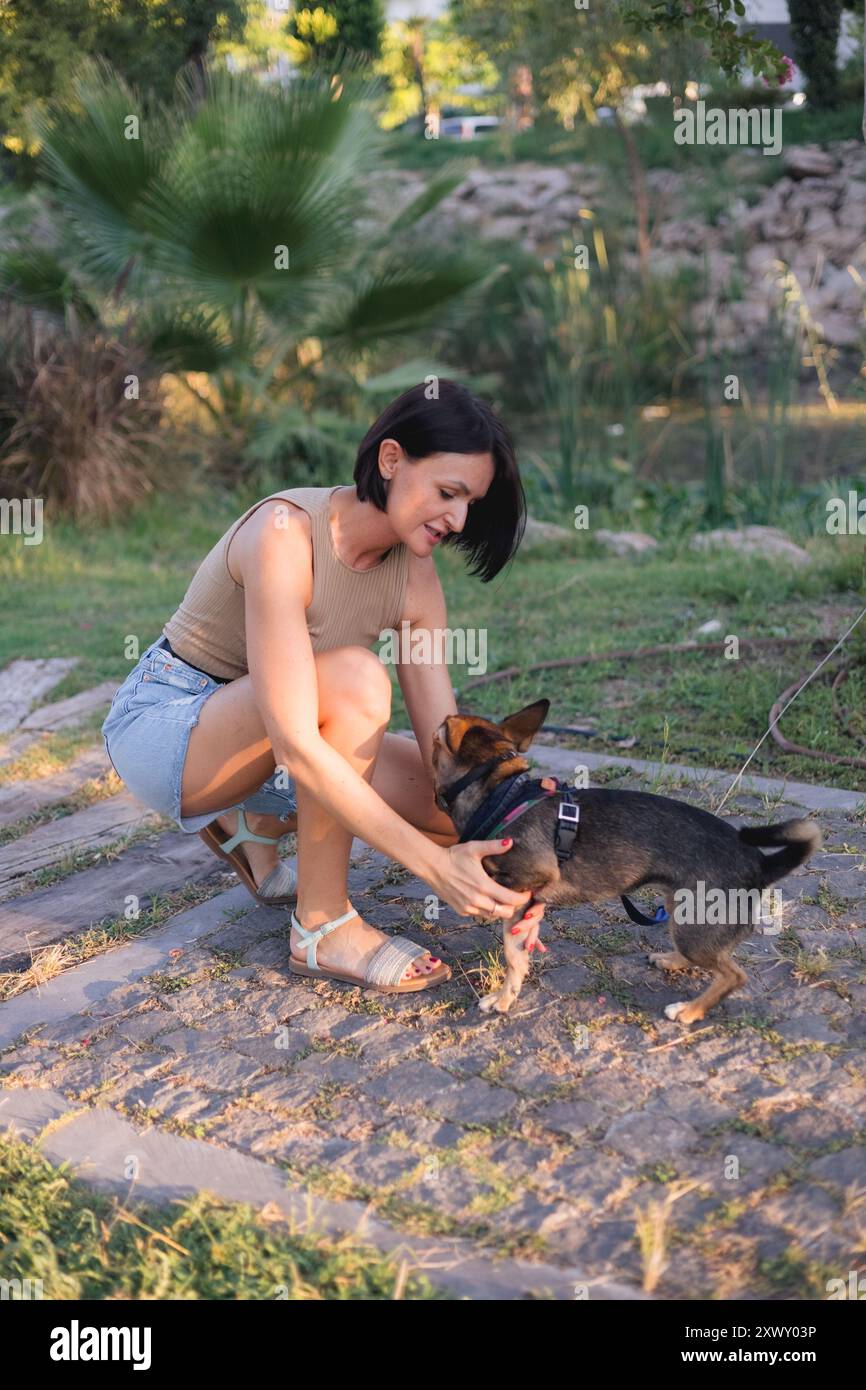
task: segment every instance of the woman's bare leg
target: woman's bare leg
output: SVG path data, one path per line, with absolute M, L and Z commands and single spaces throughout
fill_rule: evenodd
M 443 844 L 455 840 L 450 820 L 436 808 L 416 744 L 385 732 L 390 710 L 391 681 L 376 655 L 359 648 L 344 648 L 316 655 L 319 690 L 319 726 L 323 737 L 387 799 L 394 796 L 394 809 Z M 182 803 L 184 816 L 200 814 L 248 798 L 275 770 L 272 750 L 256 705 L 249 676 L 218 689 L 205 703 L 198 724 L 192 733 L 183 776 Z M 314 797 L 298 788 L 299 919 L 308 931 L 348 910 L 347 874 L 351 834 L 329 816 Z M 386 936 L 357 916 L 319 943 L 318 959 L 324 964 L 359 974 Z M 276 864 L 276 847 L 247 843 L 244 847 L 258 882 Z M 293 826 L 272 817 L 247 816 L 251 828 L 262 834 L 283 834 Z M 428 973 L 436 966 L 427 955 L 407 969 L 407 976 Z M 376 762 L 386 740 L 388 745 L 384 770 Z M 301 949 L 292 932 L 292 950 L 300 957 Z M 229 831 L 237 816 L 223 818 Z
M 385 732 L 380 753 L 376 762 L 372 785 L 377 794 L 398 814 L 438 844 L 449 846 L 457 842 L 458 838 L 452 820 L 435 804 L 433 788 L 416 741 L 397 734 Z
M 436 843 L 446 846 L 456 843 L 458 838 L 450 818 L 436 806 L 430 781 L 416 742 L 393 733 L 385 732 L 375 764 L 372 784 L 377 793 L 404 819 L 420 830 Z M 279 837 L 297 830 L 297 816 L 290 816 L 283 822 L 278 816 L 246 811 L 246 822 L 254 832 L 264 835 Z M 245 841 L 244 850 L 256 882 L 260 884 L 277 864 L 277 848 Z M 229 838 L 237 831 L 237 812 L 229 812 L 216 821 Z

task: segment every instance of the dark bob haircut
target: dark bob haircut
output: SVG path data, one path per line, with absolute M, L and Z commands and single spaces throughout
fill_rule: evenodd
M 471 562 L 470 573 L 489 583 L 517 551 L 526 523 L 526 503 L 510 432 L 488 405 L 455 380 L 438 378 L 438 398 L 428 398 L 429 387 L 424 382 L 411 388 L 390 403 L 370 428 L 359 446 L 354 472 L 358 498 L 386 511 L 386 487 L 378 468 L 379 446 L 386 437 L 395 439 L 414 462 L 436 453 L 491 454 L 494 465 L 494 477 L 484 497 L 477 500 L 468 510 L 464 531 L 450 534 L 441 544 L 452 545 L 467 554 Z

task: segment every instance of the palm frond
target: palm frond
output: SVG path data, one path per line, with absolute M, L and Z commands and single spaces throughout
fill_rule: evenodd
M 366 269 L 356 274 L 357 285 L 334 292 L 333 300 L 317 321 L 315 332 L 317 336 L 330 342 L 345 340 L 356 346 L 385 335 L 399 333 L 425 324 L 433 315 L 483 283 L 489 275 L 489 266 L 470 257 L 452 258 L 429 252 L 422 257 L 408 257 L 405 264 L 378 269 Z
M 216 312 L 194 307 L 172 309 L 168 307 L 154 311 L 136 322 L 137 338 L 145 346 L 149 356 L 162 370 L 170 372 L 215 372 L 230 364 L 233 358 L 231 336 L 222 317 Z
M 67 214 L 73 219 L 85 245 L 86 270 L 102 278 L 117 278 L 143 247 L 143 234 L 139 221 L 140 199 L 159 171 L 170 142 L 162 112 L 145 113 L 140 97 L 101 59 L 85 59 L 78 65 L 69 93 L 32 114 L 32 124 L 42 146 L 40 158 L 47 177 L 61 197 Z
M 450 161 L 422 190 L 387 226 L 384 237 L 389 238 L 409 228 L 437 206 L 457 187 L 465 180 L 469 166 L 468 161 Z
M 62 319 L 70 307 L 74 308 L 82 321 L 94 322 L 98 316 L 95 308 L 83 290 L 75 281 L 68 268 L 52 250 L 36 246 L 12 246 L 0 255 L 0 293 L 4 293 L 24 305 L 41 310 Z

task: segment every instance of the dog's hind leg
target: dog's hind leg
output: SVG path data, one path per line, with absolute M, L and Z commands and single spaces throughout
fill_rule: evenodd
M 678 1002 L 667 1005 L 664 1012 L 668 1018 L 686 1024 L 701 1021 L 709 1010 L 735 989 L 747 983 L 747 975 L 733 961 L 729 956 L 722 954 L 717 957 L 713 966 L 713 979 L 705 992 L 692 1002 Z
M 668 951 L 652 952 L 648 954 L 649 963 L 660 969 L 670 971 L 677 971 L 694 968 L 693 963 L 678 949 L 675 942 L 673 949 Z M 665 906 L 668 916 L 669 922 L 673 923 L 674 919 L 675 902 L 673 892 L 669 889 L 665 894 Z

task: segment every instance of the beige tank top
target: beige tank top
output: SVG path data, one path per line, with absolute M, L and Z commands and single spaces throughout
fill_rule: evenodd
M 398 628 L 403 610 L 410 555 L 403 543 L 395 545 L 377 565 L 363 572 L 347 566 L 336 553 L 330 528 L 331 499 L 339 485 L 330 488 L 303 487 L 272 494 L 254 504 L 225 532 L 200 564 L 179 607 L 162 629 L 178 656 L 212 675 L 232 680 L 247 673 L 244 588 L 235 582 L 227 568 L 226 553 L 232 534 L 253 512 L 271 498 L 283 498 L 302 508 L 310 515 L 313 564 L 313 594 L 305 615 L 314 653 L 346 645 L 370 646 L 385 628 Z

